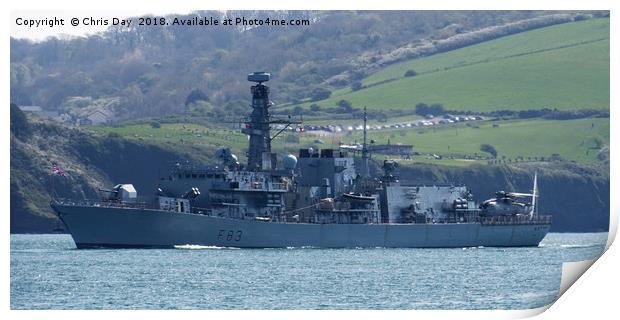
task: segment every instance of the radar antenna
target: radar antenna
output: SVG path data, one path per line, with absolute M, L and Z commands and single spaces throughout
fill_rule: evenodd
M 276 137 L 293 123 L 299 123 L 287 118 L 287 120 L 277 119 L 271 120 L 269 109 L 273 104 L 269 98 L 269 88 L 262 83 L 270 80 L 270 73 L 262 72 L 254 72 L 247 75 L 247 80 L 258 84 L 251 86 L 252 102 L 251 106 L 253 110 L 249 120 L 245 121 L 245 127 L 241 131 L 250 137 L 247 155 L 248 160 L 247 169 L 251 171 L 271 170 L 275 168 L 275 155 L 271 155 L 271 142 Z M 270 133 L 270 124 L 281 124 L 286 125 L 272 137 Z

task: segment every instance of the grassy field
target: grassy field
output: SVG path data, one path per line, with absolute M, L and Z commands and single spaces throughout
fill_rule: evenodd
M 399 130 L 375 131 L 370 133 L 370 138 L 381 144 L 386 143 L 388 139 L 393 143 L 412 144 L 415 150 L 425 154 L 431 153 L 456 156 L 489 155 L 480 151 L 480 145 L 484 143 L 494 146 L 500 159 L 504 156 L 511 159 L 518 157 L 549 157 L 553 154 L 559 154 L 562 158 L 583 163 L 593 163 L 597 161 L 596 156 L 601 147 L 609 144 L 609 118 L 604 118 L 558 121 L 540 120 L 518 121 L 487 121 L 476 124 L 478 128 L 463 125 Z M 355 134 L 349 137 L 343 138 L 343 142 L 361 141 L 361 134 Z
M 161 128 L 154 128 L 149 124 L 136 124 L 117 126 L 112 127 L 106 126 L 93 126 L 89 127 L 91 132 L 102 135 L 114 133 L 128 139 L 153 144 L 180 151 L 184 151 L 193 153 L 200 152 L 199 158 L 206 159 L 212 158 L 214 149 L 221 147 L 229 147 L 243 157 L 245 153 L 239 153 L 238 151 L 246 148 L 247 138 L 237 130 L 228 130 L 204 126 L 199 124 L 177 123 L 171 124 L 161 124 Z
M 163 143 L 167 142 L 184 144 L 182 143 L 205 143 L 210 145 L 239 147 L 244 146 L 247 142 L 247 138 L 236 130 L 228 130 L 204 126 L 197 124 L 187 124 L 175 123 L 173 124 L 161 124 L 161 128 L 154 128 L 149 124 L 136 124 L 113 127 L 103 126 L 95 126 L 89 127 L 92 131 L 105 134 L 113 132 L 129 139 L 147 140 L 152 142 Z
M 393 143 L 412 144 L 415 150 L 424 155 L 412 158 L 411 162 L 426 162 L 465 166 L 475 163 L 486 163 L 486 161 L 449 160 L 450 155 L 458 158 L 477 155 L 484 156 L 489 155 L 480 151 L 480 144 L 490 144 L 497 150 L 499 160 L 504 156 L 508 159 L 543 157 L 547 158 L 554 154 L 559 154 L 562 158 L 583 163 L 597 163 L 596 156 L 601 147 L 609 145 L 609 127 L 610 123 L 608 118 L 591 118 L 575 120 L 522 120 L 473 122 L 468 126 L 464 124 L 432 127 L 420 127 L 374 131 L 369 131 L 369 139 L 373 139 L 378 144 Z M 236 130 L 217 129 L 196 124 L 162 124 L 160 128 L 153 128 L 147 124 L 114 127 L 94 126 L 90 130 L 100 134 L 116 133 L 124 137 L 160 145 L 170 145 L 177 149 L 198 150 L 212 150 L 219 147 L 230 147 L 239 157 L 241 161 L 245 161 L 245 152 L 247 148 L 247 137 Z M 280 153 L 297 153 L 297 149 L 311 146 L 323 148 L 336 147 L 341 143 L 362 142 L 362 132 L 340 135 L 300 133 L 285 132 L 276 139 L 273 144 L 274 151 Z M 427 154 L 439 154 L 445 157 L 440 161 L 427 159 Z M 286 136 L 299 136 L 299 143 L 287 142 Z M 318 139 L 323 140 L 323 144 L 314 143 Z M 379 159 L 386 156 L 376 155 Z
M 609 19 L 594 19 L 538 29 L 427 57 L 403 62 L 385 68 L 364 79 L 362 83 L 368 87 L 352 93 L 350 89 L 335 90 L 330 99 L 315 102 L 322 106 L 332 106 L 342 99 L 350 101 L 354 107 L 366 106 L 379 109 L 401 109 L 412 108 L 418 103 L 442 103 L 447 109 L 456 110 L 487 111 L 502 109 L 522 110 L 546 107 L 564 109 L 586 108 L 609 109 Z M 411 68 L 419 75 L 405 78 L 403 73 Z
M 165 123 L 159 128 L 154 128 L 149 124 L 136 124 L 117 126 L 95 126 L 89 127 L 90 131 L 96 134 L 105 135 L 112 133 L 117 134 L 127 139 L 140 141 L 157 145 L 172 147 L 177 150 L 185 150 L 191 152 L 204 148 L 205 152 L 222 147 L 228 147 L 239 157 L 240 161 L 245 161 L 248 141 L 247 136 L 241 133 L 239 129 L 224 129 L 204 126 L 199 124 L 183 123 Z M 324 139 L 327 145 L 337 145 L 339 140 L 334 137 L 320 137 L 315 135 L 284 132 L 276 138 L 273 147 L 274 151 L 280 153 L 297 153 L 297 148 L 313 146 L 316 139 Z M 290 135 L 299 136 L 300 143 L 287 143 L 285 138 Z M 211 157 L 212 153 L 205 156 Z

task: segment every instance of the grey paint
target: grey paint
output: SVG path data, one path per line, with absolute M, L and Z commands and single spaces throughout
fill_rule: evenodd
M 250 248 L 279 247 L 301 247 L 305 246 L 333 248 L 346 247 L 409 247 L 413 248 L 499 246 L 537 246 L 549 230 L 550 224 L 490 225 L 481 225 L 477 223 L 427 224 L 327 224 L 281 223 L 211 217 L 202 215 L 146 209 L 59 205 L 53 205 L 71 234 L 78 248 L 95 247 L 169 247 L 188 244 L 195 245 Z

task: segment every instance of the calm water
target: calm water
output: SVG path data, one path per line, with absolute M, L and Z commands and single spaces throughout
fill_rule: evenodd
M 558 293 L 561 274 L 561 262 L 591 259 L 601 255 L 608 233 L 589 234 L 549 234 L 538 248 L 378 249 L 239 249 L 192 247 L 164 250 L 76 250 L 69 235 L 11 235 L 11 309 L 441 309 L 519 309 L 539 307 L 552 302 Z

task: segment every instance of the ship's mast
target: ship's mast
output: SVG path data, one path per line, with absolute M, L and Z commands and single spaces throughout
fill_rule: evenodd
M 370 177 L 368 163 L 369 156 L 369 152 L 367 142 L 367 111 L 365 106 L 364 108 L 363 129 L 363 142 L 362 149 L 363 173 L 364 177 Z
M 538 195 L 537 178 L 537 172 L 535 172 L 534 180 L 533 193 L 533 203 L 532 201 L 533 209 L 533 214 L 537 216 L 538 214 L 538 208 L 537 199 Z
M 253 110 L 250 117 L 250 121 L 246 122 L 246 127 L 241 131 L 250 136 L 248 152 L 247 155 L 248 159 L 247 170 L 254 171 L 267 170 L 271 169 L 271 148 L 270 125 L 270 117 L 268 109 L 271 105 L 269 98 L 269 88 L 262 83 L 270 80 L 270 74 L 263 72 L 255 72 L 248 75 L 248 81 L 256 82 L 257 84 L 251 87 L 252 101 L 251 105 Z
M 532 208 L 530 214 L 530 218 L 531 218 L 538 215 L 538 208 L 537 199 L 538 195 L 537 178 L 537 172 L 535 172 L 533 185 L 532 196 Z

